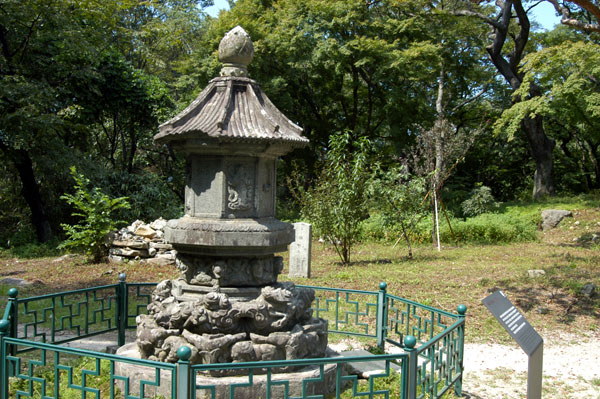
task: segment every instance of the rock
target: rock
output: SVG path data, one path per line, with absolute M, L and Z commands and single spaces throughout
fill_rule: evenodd
M 531 270 L 528 270 L 528 275 L 530 278 L 534 278 L 541 277 L 546 275 L 546 273 L 544 270 L 540 269 L 535 269 Z
M 155 257 L 155 258 L 160 259 L 166 259 L 171 261 L 175 261 L 175 254 L 171 253 L 165 253 L 161 254 L 157 254 Z
M 175 263 L 174 258 L 173 260 L 168 258 L 155 257 L 153 258 L 149 258 L 144 260 L 143 263 L 148 264 L 161 266 L 165 266 L 170 265 Z
M 129 257 L 142 257 L 146 258 L 150 256 L 147 250 L 139 250 L 127 248 L 112 248 L 109 250 L 109 254 L 112 255 L 122 256 Z
M 543 210 L 541 214 L 542 218 L 542 229 L 545 231 L 554 228 L 561 222 L 564 217 L 572 217 L 573 215 L 571 211 L 561 210 L 555 210 L 550 209 L 546 210 Z
M 155 248 L 149 248 L 148 250 L 149 256 L 153 257 L 154 256 L 156 255 L 157 251 Z
M 593 296 L 594 296 L 596 288 L 595 284 L 591 283 L 588 283 L 584 285 L 581 290 L 581 294 L 589 298 Z
M 24 279 L 18 278 L 12 278 L 8 277 L 10 278 L 5 278 L 1 280 L 0 279 L 0 284 L 11 286 L 29 286 L 33 284 L 33 282 L 28 281 Z
M 161 250 L 168 251 L 173 249 L 172 245 L 160 242 L 150 242 L 149 244 L 150 248 L 154 248 L 158 250 Z
M 581 225 L 580 224 L 580 221 L 575 221 L 574 225 L 575 224 L 577 226 Z
M 140 226 L 144 224 L 143 221 L 139 220 L 136 220 L 136 221 L 126 228 L 128 232 L 133 233 L 135 233 L 136 229 Z
M 126 247 L 134 249 L 148 249 L 149 245 L 146 241 L 132 240 L 115 240 L 112 242 L 112 246 L 117 247 Z
M 57 258 L 52 261 L 53 263 L 57 263 L 73 258 L 77 256 L 74 254 L 66 254 L 62 256 Z
M 120 263 L 125 261 L 126 259 L 125 257 L 116 255 L 109 254 L 108 257 L 109 264 L 110 263 Z
M 164 218 L 159 218 L 151 223 L 150 226 L 152 229 L 157 230 L 163 230 L 167 223 L 167 220 L 163 219 Z
M 135 234 L 142 237 L 147 238 L 152 238 L 156 236 L 156 231 L 149 226 L 147 225 L 141 225 L 135 230 Z

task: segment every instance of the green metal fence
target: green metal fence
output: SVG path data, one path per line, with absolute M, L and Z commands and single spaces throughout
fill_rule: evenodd
M 18 290 L 11 289 L 0 327 L 0 399 L 39 397 L 43 399 L 98 398 L 102 397 L 131 399 L 149 397 L 170 397 L 174 399 L 207 398 L 263 397 L 268 398 L 440 398 L 453 389 L 458 397 L 462 394 L 465 306 L 458 306 L 458 315 L 388 294 L 386 283 L 381 283 L 378 291 L 367 291 L 304 286 L 315 290 L 314 316 L 326 319 L 331 336 L 341 334 L 371 343 L 383 350 L 387 344 L 402 349 L 398 354 L 238 363 L 189 365 L 189 348 L 183 346 L 178 352 L 180 360 L 177 364 L 155 362 L 66 347 L 59 344 L 116 330 L 118 346 L 125 344 L 125 330 L 136 328 L 135 317 L 145 312 L 156 283 L 128 283 L 122 273 L 117 284 L 27 298 L 18 298 Z M 382 365 L 382 371 L 364 380 L 346 372 L 348 365 L 375 361 Z M 227 372 L 241 375 L 213 380 L 204 377 L 209 374 Z M 136 369 L 136 377 L 125 376 L 121 370 L 125 363 Z M 301 369 L 299 374 L 278 373 L 282 370 Z

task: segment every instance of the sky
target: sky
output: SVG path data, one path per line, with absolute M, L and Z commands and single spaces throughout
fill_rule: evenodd
M 550 30 L 553 29 L 554 25 L 560 23 L 560 18 L 556 16 L 555 11 L 552 5 L 549 2 L 543 1 L 533 9 L 533 14 L 536 21 L 541 24 L 542 28 L 546 30 Z M 205 11 L 210 15 L 214 17 L 218 16 L 219 10 L 224 9 L 229 9 L 229 6 L 227 0 L 214 0 L 214 6 L 208 7 Z

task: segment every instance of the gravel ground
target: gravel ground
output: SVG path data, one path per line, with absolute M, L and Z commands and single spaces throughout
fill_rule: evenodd
M 581 336 L 566 334 L 558 335 L 542 334 L 544 338 L 543 367 L 543 399 L 600 399 L 600 333 Z M 470 399 L 522 399 L 526 397 L 527 389 L 527 379 L 528 357 L 517 345 L 466 343 L 465 348 L 463 389 L 464 397 Z M 348 339 L 329 346 L 337 352 L 354 349 L 361 349 L 363 345 L 357 341 Z M 395 348 L 389 347 L 390 351 L 394 352 Z
M 600 399 L 600 338 L 597 333 L 595 336 L 581 336 L 568 335 L 545 337 L 543 364 L 543 399 Z M 518 346 L 491 344 L 466 344 L 464 364 L 465 372 L 463 388 L 466 397 L 474 399 L 520 399 L 526 397 L 528 357 Z

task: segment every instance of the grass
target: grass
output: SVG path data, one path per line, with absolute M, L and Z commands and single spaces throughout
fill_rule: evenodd
M 587 335 L 600 333 L 600 302 L 598 294 L 590 298 L 581 295 L 581 288 L 588 282 L 600 287 L 600 245 L 584 238 L 600 233 L 600 209 L 593 198 L 579 197 L 532 204 L 504 204 L 504 212 L 515 213 L 536 223 L 541 209 L 554 208 L 570 209 L 575 217 L 566 219 L 555 229 L 545 232 L 537 232 L 536 241 L 496 245 L 445 245 L 440 252 L 428 245 L 415 246 L 413 259 L 405 258 L 406 248 L 399 246 L 395 248 L 389 243 L 371 242 L 355 246 L 351 266 L 340 266 L 333 246 L 316 242 L 313 246 L 311 279 L 292 279 L 296 284 L 377 291 L 379 282 L 387 281 L 389 293 L 421 303 L 454 312 L 460 303 L 468 306 L 466 337 L 468 342 L 508 342 L 512 340 L 482 304 L 481 299 L 500 288 L 521 310 L 536 329 L 542 333 L 565 332 Z M 174 267 L 145 265 L 134 262 L 123 264 L 88 264 L 83 257 L 19 258 L 5 251 L 0 253 L 0 277 L 16 277 L 35 282 L 31 286 L 20 288 L 20 297 L 116 283 L 118 274 L 125 271 L 129 282 L 155 282 L 179 275 Z M 526 272 L 531 269 L 544 269 L 546 275 L 531 279 Z M 0 284 L 0 310 L 6 300 L 7 287 Z M 286 268 L 279 280 L 288 280 Z
M 481 303 L 481 299 L 497 289 L 502 289 L 524 314 L 534 327 L 545 337 L 564 332 L 574 334 L 582 338 L 600 334 L 600 300 L 598 294 L 589 298 L 581 294 L 581 288 L 588 282 L 600 286 L 600 245 L 592 240 L 593 234 L 600 234 L 600 208 L 585 199 L 521 205 L 505 203 L 504 211 L 536 225 L 540 209 L 559 208 L 573 210 L 574 218 L 565 220 L 555 229 L 545 232 L 536 231 L 535 240 L 498 245 L 445 245 L 440 253 L 429 245 L 417 245 L 414 249 L 414 259 L 405 258 L 406 248 L 400 246 L 395 248 L 387 242 L 371 242 L 357 245 L 353 252 L 353 262 L 348 266 L 341 266 L 333 246 L 317 242 L 313 242 L 312 279 L 292 278 L 296 284 L 374 291 L 378 290 L 379 282 L 387 281 L 389 293 L 418 302 L 455 313 L 457 305 L 466 304 L 467 308 L 466 342 L 512 342 L 511 338 Z M 0 280 L 5 277 L 23 278 L 34 283 L 19 289 L 19 297 L 23 297 L 116 283 L 118 274 L 125 271 L 129 282 L 153 282 L 176 277 L 178 273 L 173 266 L 152 266 L 133 262 L 126 264 L 87 264 L 84 257 L 19 257 L 16 252 L 2 251 L 0 255 Z M 356 311 L 352 302 L 357 301 L 359 312 L 366 312 L 366 302 L 375 303 L 375 298 L 362 298 L 357 294 L 344 301 L 344 311 Z M 8 286 L 0 284 L 0 312 L 6 303 Z M 380 379 L 381 389 L 395 389 L 393 374 L 389 379 Z M 360 325 L 350 323 L 339 329 L 362 333 Z M 546 275 L 534 278 L 529 277 L 527 271 L 532 269 L 543 269 Z M 568 394 L 572 388 L 552 385 L 550 389 Z M 369 391 L 368 382 L 360 382 L 358 392 Z M 345 336 L 333 334 L 329 337 L 332 342 Z M 286 266 L 279 280 L 288 280 Z M 74 365 L 75 369 L 81 367 L 94 369 L 93 365 Z M 594 379 L 589 384 L 600 387 L 600 380 Z M 360 317 L 374 318 L 374 313 Z M 331 316 L 332 308 L 323 312 Z M 496 375 L 495 379 L 500 380 L 504 377 Z M 106 382 L 96 381 L 101 386 Z

